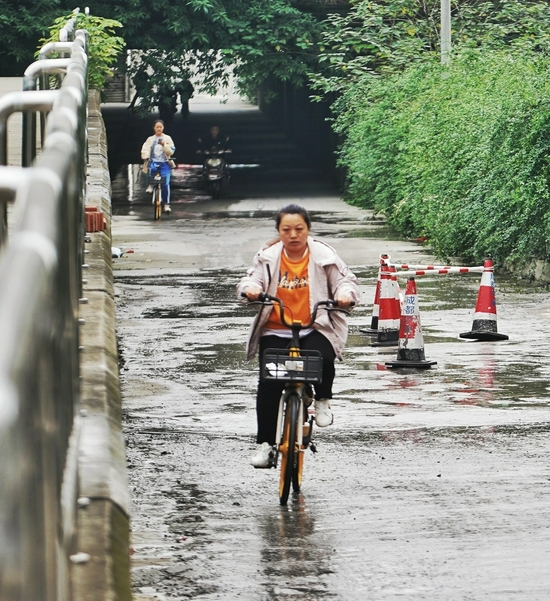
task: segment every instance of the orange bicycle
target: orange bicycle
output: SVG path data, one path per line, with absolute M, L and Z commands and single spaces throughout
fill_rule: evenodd
M 323 357 L 319 351 L 301 349 L 299 334 L 301 330 L 313 327 L 319 309 L 349 313 L 346 309 L 338 307 L 337 301 L 331 300 L 321 301 L 315 304 L 309 323 L 303 324 L 299 321 L 288 322 L 285 317 L 285 308 L 280 298 L 261 293 L 259 300 L 249 304 L 278 304 L 280 308 L 280 319 L 282 324 L 292 331 L 291 343 L 287 349 L 266 349 L 261 359 L 260 378 L 267 381 L 286 382 L 280 401 L 276 432 L 276 444 L 273 449 L 273 464 L 269 467 L 276 467 L 280 457 L 279 501 L 282 506 L 287 504 L 291 486 L 294 492 L 299 492 L 302 484 L 304 457 L 305 451 L 309 448 L 316 452 L 312 439 L 314 417 L 308 415 L 308 408 L 313 401 L 312 384 L 322 382 Z
M 149 184 L 153 187 L 152 198 L 152 202 L 154 209 L 154 216 L 155 222 L 161 218 L 162 208 L 162 187 L 166 182 L 166 178 L 160 174 L 160 165 L 156 173 L 151 172 L 149 178 Z

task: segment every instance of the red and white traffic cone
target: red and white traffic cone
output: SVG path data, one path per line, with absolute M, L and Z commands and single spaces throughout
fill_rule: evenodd
M 397 368 L 401 367 L 424 368 L 428 368 L 437 363 L 436 361 L 429 361 L 425 360 L 424 344 L 421 326 L 419 309 L 418 305 L 416 285 L 414 277 L 410 277 L 407 281 L 404 301 L 400 319 L 399 344 L 397 358 L 395 361 L 389 361 L 384 364 L 388 367 Z
M 388 254 L 380 254 L 380 264 L 376 283 L 371 322 L 370 328 L 360 328 L 360 332 L 368 334 L 375 335 L 378 333 L 379 310 L 380 296 L 380 286 L 382 266 L 386 264 L 390 257 Z
M 489 341 L 509 340 L 508 336 L 497 332 L 497 326 L 496 303 L 494 285 L 493 263 L 491 258 L 487 258 L 484 263 L 484 269 L 481 280 L 473 321 L 472 330 L 468 332 L 459 334 L 460 338 Z
M 389 270 L 390 274 L 395 297 L 399 305 L 399 316 L 401 313 L 404 299 L 402 294 L 400 288 L 397 278 L 397 270 L 395 265 L 389 264 Z
M 400 309 L 399 293 L 398 286 L 396 286 L 397 280 L 392 278 L 389 266 L 385 264 L 381 268 L 379 316 L 378 323 L 377 339 L 372 344 L 372 346 L 397 346 L 399 339 Z
M 378 333 L 379 312 L 380 294 L 380 275 L 377 279 L 373 304 L 373 308 L 372 312 L 370 328 L 362 328 L 359 330 L 363 333 L 375 335 Z

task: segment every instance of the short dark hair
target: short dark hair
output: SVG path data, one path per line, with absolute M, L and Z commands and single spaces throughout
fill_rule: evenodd
M 153 124 L 153 129 L 154 127 L 157 123 L 161 123 L 164 127 L 165 124 L 163 120 L 159 119 L 155 120 Z
M 276 224 L 276 228 L 278 231 L 283 215 L 289 214 L 293 215 L 298 214 L 303 218 L 309 229 L 311 229 L 311 219 L 307 210 L 299 205 L 295 204 L 289 204 L 279 210 L 275 217 Z

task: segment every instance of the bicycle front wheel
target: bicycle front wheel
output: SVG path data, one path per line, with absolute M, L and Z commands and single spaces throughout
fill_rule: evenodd
M 302 481 L 303 465 L 304 459 L 304 455 L 303 451 L 297 451 L 297 455 L 295 465 L 292 474 L 292 487 L 294 492 L 299 492 L 301 487 Z
M 304 442 L 300 450 L 297 451 L 297 457 L 292 475 L 292 487 L 294 492 L 299 492 L 301 487 L 305 450 L 307 448 L 307 444 L 305 444 L 305 437 Z M 311 427 L 307 420 L 308 415 L 307 408 L 303 406 L 303 414 L 302 419 L 296 428 L 303 428 L 303 436 L 306 437 L 311 433 Z
M 161 202 L 161 190 L 160 186 L 155 186 L 153 191 L 154 211 L 154 215 L 155 221 L 160 219 L 162 207 Z
M 281 454 L 281 465 L 279 489 L 279 499 L 281 505 L 286 505 L 289 496 L 291 484 L 298 465 L 298 458 L 300 454 L 297 441 L 297 429 L 300 404 L 300 399 L 297 393 L 290 393 L 287 399 L 286 406 L 283 439 L 279 447 L 279 451 Z

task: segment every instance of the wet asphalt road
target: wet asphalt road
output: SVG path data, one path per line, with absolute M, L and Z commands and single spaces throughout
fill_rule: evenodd
M 229 198 L 213 201 L 193 188 L 190 173 L 180 169 L 174 183 L 173 214 L 155 225 L 149 200 L 136 182 L 130 201 L 122 179 L 114 183 L 113 245 L 134 251 L 114 260 L 125 431 L 132 502 L 133 583 L 136 601 L 172 599 L 267 601 L 303 600 L 546 601 L 550 598 L 550 451 L 548 291 L 495 276 L 499 331 L 511 336 L 508 342 L 483 343 L 460 340 L 457 334 L 470 330 L 481 275 L 477 274 L 417 278 L 417 283 L 426 357 L 439 363 L 430 370 L 387 370 L 383 362 L 396 356 L 396 348 L 376 348 L 360 329 L 369 326 L 379 254 L 387 251 L 396 262 L 432 263 L 433 259 L 419 244 L 398 240 L 368 212 L 345 205 L 327 185 L 264 184 L 255 178 L 233 184 Z M 302 493 L 280 508 L 277 495 L 277 474 L 272 470 L 253 470 L 248 461 L 254 450 L 256 364 L 245 361 L 244 344 L 252 312 L 235 302 L 234 287 L 262 242 L 273 235 L 272 212 L 293 200 L 313 211 L 314 232 L 335 246 L 360 279 L 364 303 L 353 312 L 344 364 L 337 364 L 333 427 L 314 431 L 319 453 L 307 455 Z

